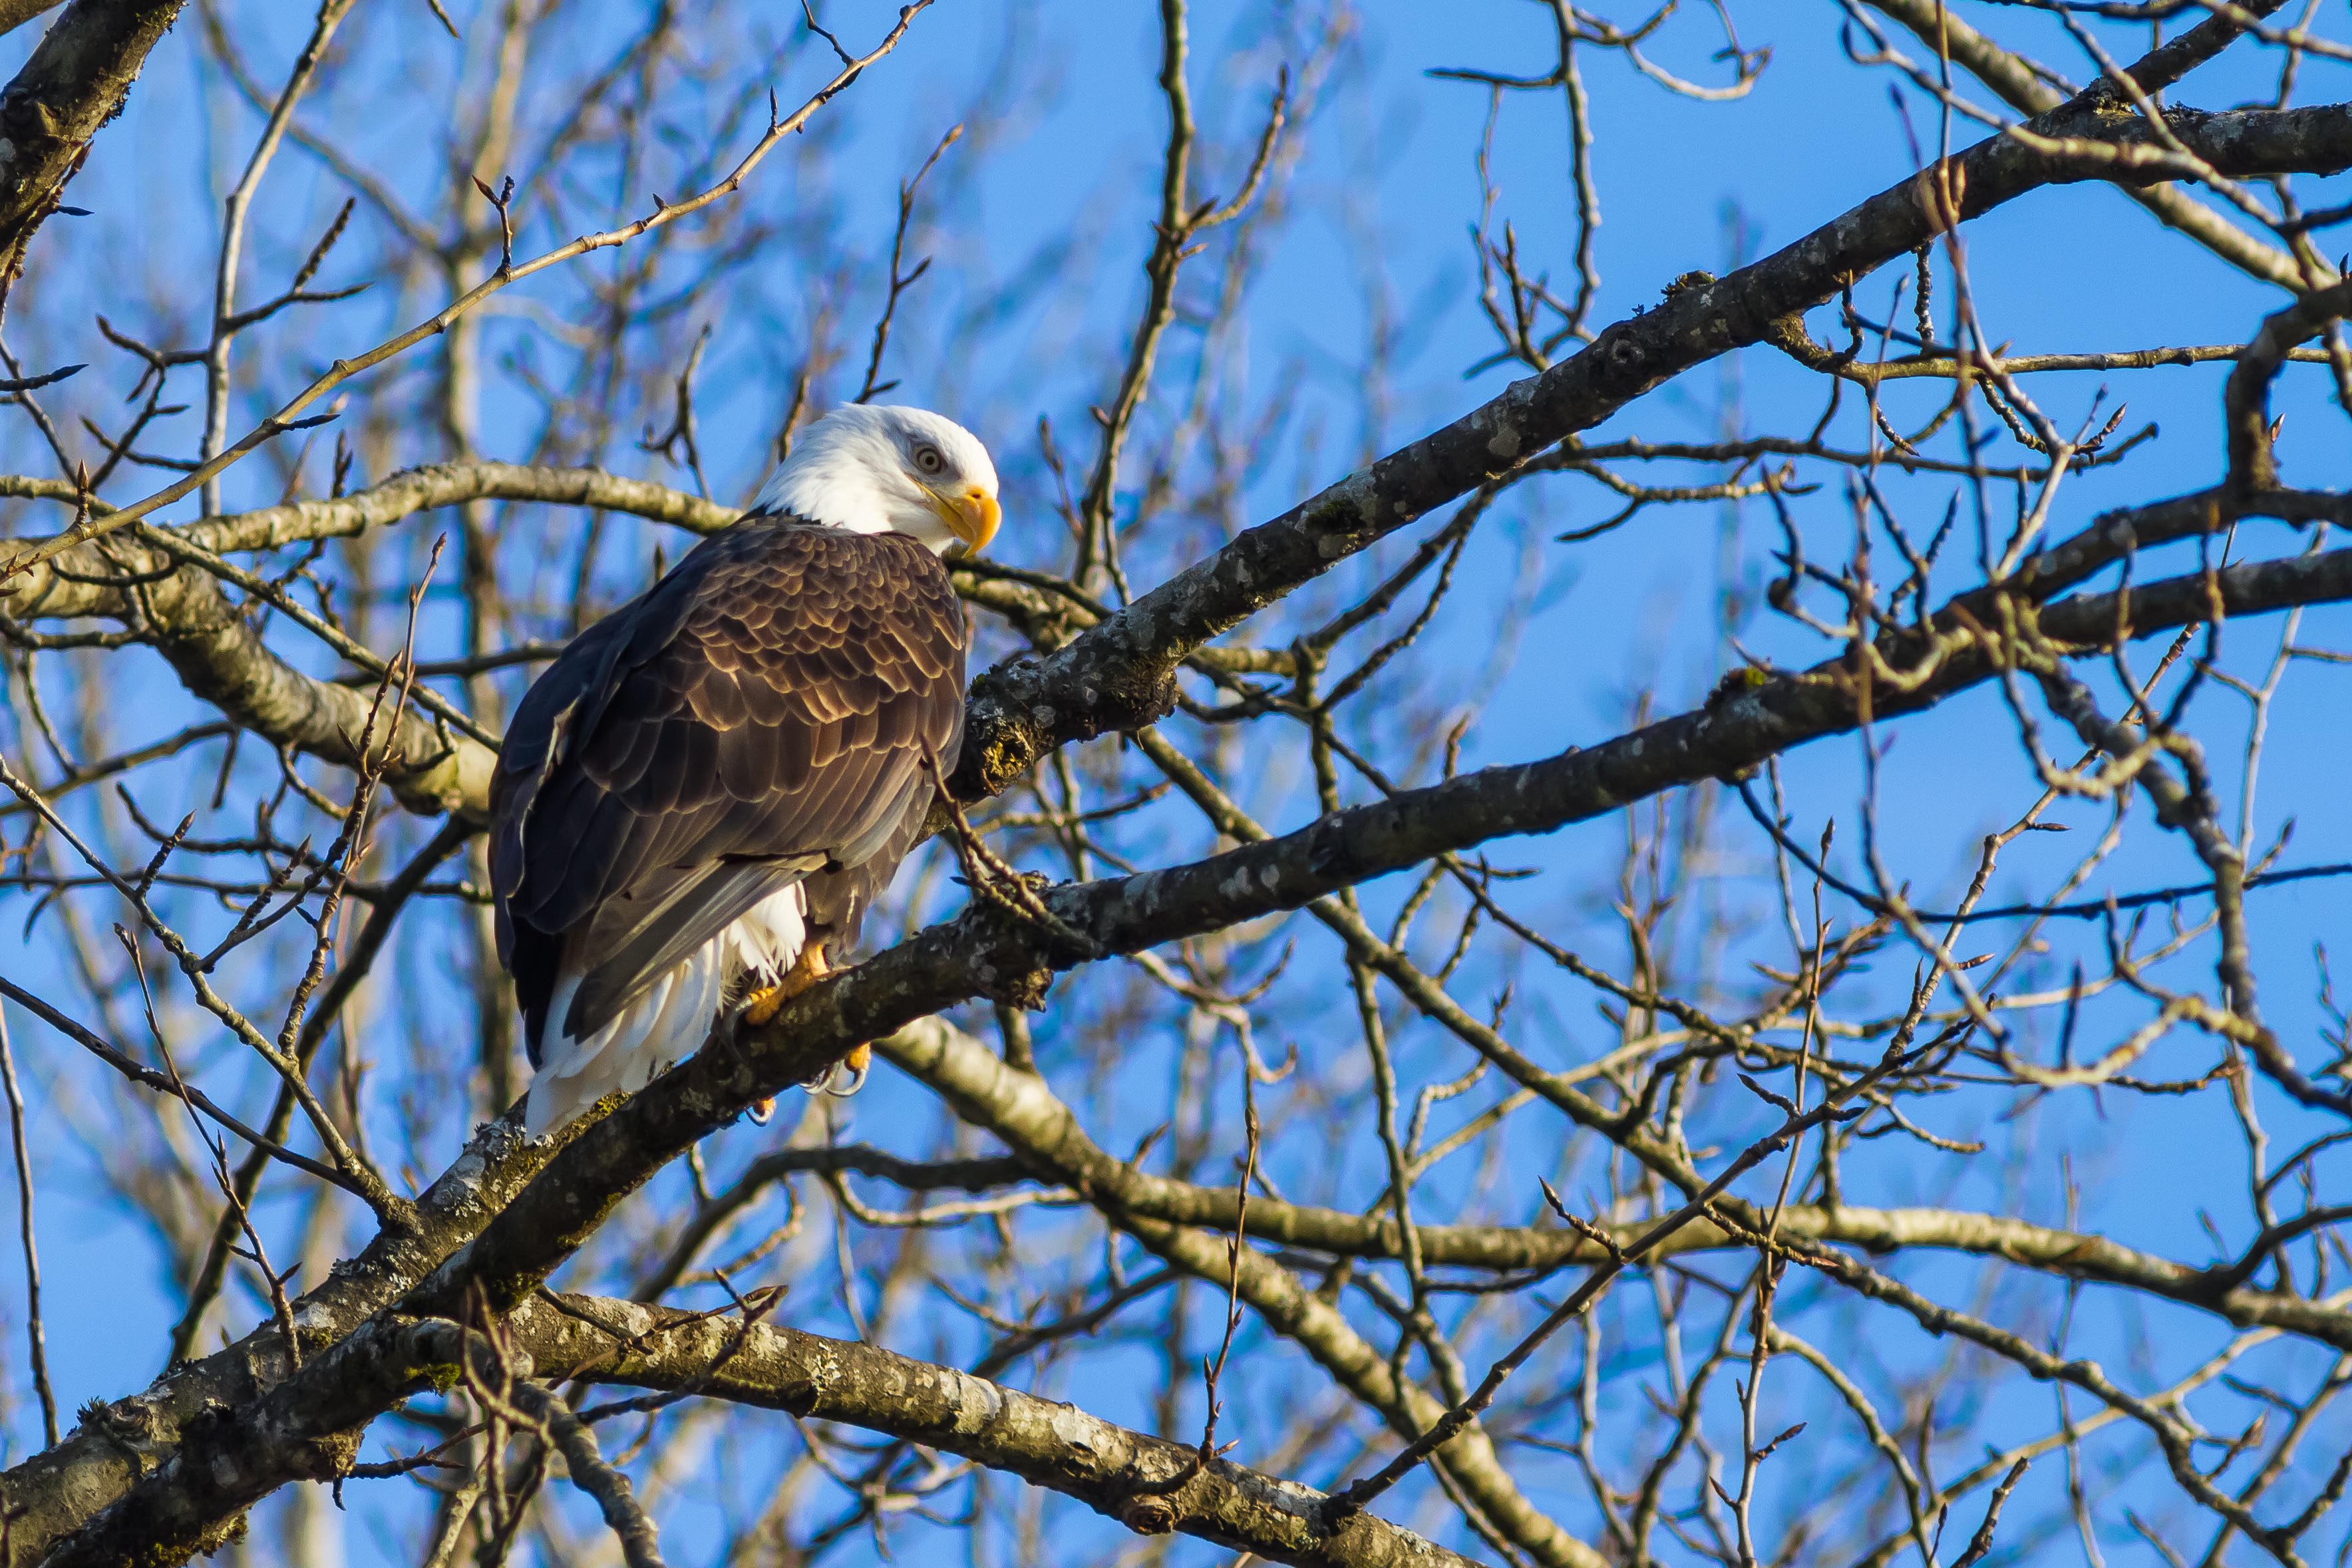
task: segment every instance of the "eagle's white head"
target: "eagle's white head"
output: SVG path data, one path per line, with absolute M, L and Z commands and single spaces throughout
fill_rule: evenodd
M 761 488 L 751 511 L 788 516 L 858 533 L 906 534 L 942 555 L 953 549 L 974 554 L 985 547 L 1001 522 L 997 475 L 983 444 L 963 427 L 940 414 L 914 407 L 853 404 L 835 408 L 798 434 L 789 455 Z

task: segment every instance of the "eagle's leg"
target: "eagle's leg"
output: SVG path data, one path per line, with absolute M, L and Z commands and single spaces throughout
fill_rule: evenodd
M 774 984 L 751 992 L 738 1016 L 741 1021 L 758 1027 L 772 1021 L 789 1000 L 805 991 L 830 972 L 821 940 L 805 942 L 791 968 Z M 753 1123 L 764 1125 L 772 1113 L 772 1101 L 763 1099 L 750 1108 Z M 869 1051 L 862 1044 L 857 1051 Z
M 811 940 L 804 946 L 791 969 L 773 985 L 751 992 L 738 1017 L 754 1027 L 770 1023 L 786 1003 L 832 972 L 821 941 Z M 860 1042 L 851 1048 L 841 1061 L 803 1086 L 814 1091 L 845 1096 L 861 1089 L 870 1071 L 873 1051 L 870 1042 Z M 751 1109 L 754 1122 L 764 1125 L 771 1113 L 772 1102 L 764 1100 Z M 845 1072 L 846 1083 L 836 1082 Z

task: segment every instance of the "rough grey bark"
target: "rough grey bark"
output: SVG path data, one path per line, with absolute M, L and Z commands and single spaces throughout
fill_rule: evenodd
M 0 33 L 8 32 L 57 6 L 62 0 L 0 0 Z
M 1868 0 L 1871 7 L 1898 21 L 1931 50 L 1943 50 L 2013 108 L 2028 115 L 2047 113 L 2063 102 L 2063 95 L 2016 57 L 1971 27 L 1948 6 L 1933 0 Z M 2168 183 L 2139 188 L 2123 187 L 2124 193 L 2159 220 L 2252 275 L 2287 287 L 2299 287 L 2304 281 L 2293 257 L 2279 248 L 2246 234 L 2177 184 Z M 2275 12 L 2284 0 L 2259 0 L 2243 9 L 2258 16 Z M 2179 74 L 2177 68 L 2167 69 L 2167 79 Z
M 250 1430 L 243 1416 L 264 1417 L 259 1401 L 267 1391 L 283 1385 L 290 1369 L 274 1326 L 213 1354 L 176 1368 L 140 1393 L 110 1402 L 92 1402 L 62 1443 L 12 1468 L 0 1481 L 11 1515 L 10 1539 L 20 1562 L 31 1563 L 84 1526 L 110 1530 L 104 1511 L 148 1476 L 171 1468 L 186 1438 L 197 1432 L 220 1434 L 223 1418 L 237 1410 L 236 1426 Z M 303 1333 L 326 1343 L 353 1333 L 472 1235 L 545 1164 L 551 1145 L 527 1143 L 504 1123 L 484 1128 L 417 1202 L 414 1231 L 379 1234 L 362 1251 L 300 1299 L 296 1320 Z M 311 1375 L 331 1375 L 336 1362 L 314 1355 L 304 1370 Z M 452 1353 L 425 1359 L 426 1363 L 449 1363 Z
M 967 1374 L 862 1344 L 795 1331 L 609 1299 L 542 1295 L 524 1301 L 507 1325 L 543 1377 L 576 1370 L 589 1381 L 651 1390 L 681 1390 L 876 1431 L 974 1459 L 1078 1500 L 1143 1533 L 1181 1532 L 1277 1563 L 1344 1568 L 1466 1565 L 1465 1560 L 1391 1524 L 1360 1514 L 1330 1530 L 1319 1521 L 1325 1494 L 1220 1459 L 1171 1492 L 1143 1490 L 1185 1472 L 1193 1451 L 1188 1445 L 1136 1433 L 1067 1405 L 1039 1398 Z
M 0 269 L 13 277 L 33 233 L 86 153 L 91 137 L 119 111 L 149 53 L 175 20 L 185 0 L 73 0 L 0 96 Z M 20 8 L 10 26 L 38 12 L 38 8 Z
M 117 1509 L 99 1515 L 63 1547 L 37 1560 L 47 1563 L 112 1568 L 133 1563 L 174 1563 L 220 1549 L 241 1526 L 243 1511 L 256 1497 L 294 1480 L 331 1480 L 347 1472 L 355 1458 L 364 1424 L 374 1414 L 425 1385 L 436 1368 L 455 1366 L 467 1336 L 455 1323 L 384 1319 L 340 1338 L 320 1334 L 300 1373 L 272 1386 L 262 1385 L 230 1421 L 218 1405 L 190 1412 L 189 1423 L 205 1430 L 204 1444 L 162 1454 L 149 1479 L 161 1482 L 137 1510 Z M 155 1435 L 142 1406 L 127 1403 L 85 1410 L 81 1429 L 110 1447 L 113 1467 L 136 1469 L 146 1461 Z M 12 1534 L 22 1552 L 35 1548 L 20 1524 Z

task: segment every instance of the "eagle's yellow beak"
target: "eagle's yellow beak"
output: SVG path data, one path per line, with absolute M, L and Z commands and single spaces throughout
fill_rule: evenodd
M 931 493 L 944 524 L 962 541 L 965 555 L 977 555 L 988 545 L 1001 524 L 1001 507 L 995 497 L 973 486 L 954 496 Z

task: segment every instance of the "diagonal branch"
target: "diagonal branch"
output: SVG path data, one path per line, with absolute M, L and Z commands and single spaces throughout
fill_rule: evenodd
M 1895 19 L 1932 49 L 1938 49 L 1982 81 L 2011 107 L 2029 115 L 2047 114 L 2064 102 L 2064 96 L 2024 60 L 1979 32 L 1938 0 L 1866 0 L 1873 8 Z M 2178 185 L 2168 182 L 2137 188 L 2123 186 L 2124 193 L 2159 220 L 2247 273 L 2288 288 L 2300 289 L 2305 282 L 2293 256 L 2234 225 Z M 2232 41 L 2238 29 L 2214 16 L 2158 51 L 2161 69 L 2152 68 L 2156 55 L 2134 68 L 2133 77 L 2145 89 L 2158 88 L 2202 62 L 2207 48 Z M 2266 14 L 2276 9 L 2283 0 L 2263 0 L 2252 9 Z
M 1070 1112 L 1036 1076 L 1012 1069 L 970 1037 L 935 1019 L 876 1043 L 878 1049 L 947 1101 L 965 1122 L 992 1132 L 1033 1165 L 1085 1191 L 1110 1221 L 1186 1273 L 1222 1285 L 1231 1280 L 1240 1297 L 1276 1331 L 1299 1345 L 1335 1380 L 1409 1440 L 1438 1422 L 1446 1407 L 1391 1366 L 1388 1358 L 1358 1333 L 1335 1305 L 1301 1285 L 1288 1270 L 1251 1248 L 1234 1249 L 1202 1230 L 1150 1218 L 1125 1202 L 1129 1193 L 1147 1190 L 1154 1179 L 1109 1155 L 1091 1140 Z M 1550 1519 L 1519 1489 L 1484 1428 L 1472 1422 L 1438 1450 L 1435 1462 L 1499 1534 L 1551 1568 L 1599 1568 L 1601 1556 Z
M 48 28 L 22 68 L 0 96 L 0 279 L 14 280 L 34 233 L 87 154 L 90 140 L 121 109 L 148 55 L 174 21 L 185 0 L 76 0 Z M 19 6 L 10 26 L 38 12 Z
M 982 904 L 796 997 L 769 1026 L 747 1031 L 731 1051 L 706 1051 L 584 1132 L 411 1305 L 436 1312 L 470 1279 L 497 1281 L 518 1295 L 588 1238 L 614 1203 L 690 1145 L 759 1100 L 812 1076 L 849 1048 L 978 996 L 1036 1005 L 1052 974 L 1103 953 L 1131 953 L 1308 904 L 1324 894 L 1502 836 L 1549 832 L 1669 789 L 1754 768 L 1785 749 L 1930 705 L 1997 675 L 2000 665 L 1973 629 L 1999 617 L 1972 615 L 1966 601 L 1942 612 L 1929 630 L 1888 638 L 1885 659 L 1914 678 L 1875 688 L 1849 677 L 1844 661 L 1768 678 L 1755 687 L 1588 749 L 1470 774 L 1325 817 L 1307 828 L 1181 866 L 1050 890 L 1042 896 L 1058 923 L 1087 935 L 1091 952 L 1079 953 L 1048 929 Z M 2040 634 L 2053 645 L 2084 651 L 2205 619 L 2217 602 L 2231 615 L 2352 596 L 2352 549 L 2153 582 L 2126 595 L 2088 593 L 2039 608 Z M 2033 613 L 2031 596 L 2012 583 L 2000 601 Z
M 1780 250 L 1724 277 L 1675 290 L 1659 308 L 1613 324 L 1581 351 L 1241 536 L 1045 658 L 990 672 L 974 682 L 965 750 L 953 783 L 963 800 L 996 794 L 1046 753 L 1066 744 L 1155 721 L 1173 706 L 1173 670 L 1188 653 L 1431 510 L 1517 469 L 1561 439 L 1594 426 L 1669 379 L 1725 352 L 1769 340 L 1785 319 L 1833 298 L 1843 286 L 1936 237 L 1948 221 L 1972 218 L 2044 185 L 2101 179 L 2135 187 L 2162 177 L 2106 155 L 2159 145 L 2144 122 L 2069 104 L 2029 123 L 2043 150 L 2000 134 L 1874 196 Z M 2168 131 L 2218 170 L 2234 175 L 2352 167 L 2352 109 L 2330 107 L 2279 111 L 2177 112 Z
M 1192 1455 L 1187 1446 L 1128 1430 L 1081 1410 L 870 1345 L 623 1301 L 572 1296 L 560 1308 L 535 1297 L 514 1312 L 506 1327 L 545 1378 L 559 1378 L 570 1369 L 587 1381 L 654 1390 L 678 1391 L 854 1426 L 961 1456 L 1074 1498 L 1142 1533 L 1184 1533 L 1273 1562 L 1330 1568 L 1469 1568 L 1466 1560 L 1375 1518 L 1362 1515 L 1327 1533 L 1318 1523 L 1326 1498 L 1310 1489 L 1222 1460 L 1212 1461 L 1177 1492 L 1150 1493 L 1140 1489 L 1184 1469 Z

